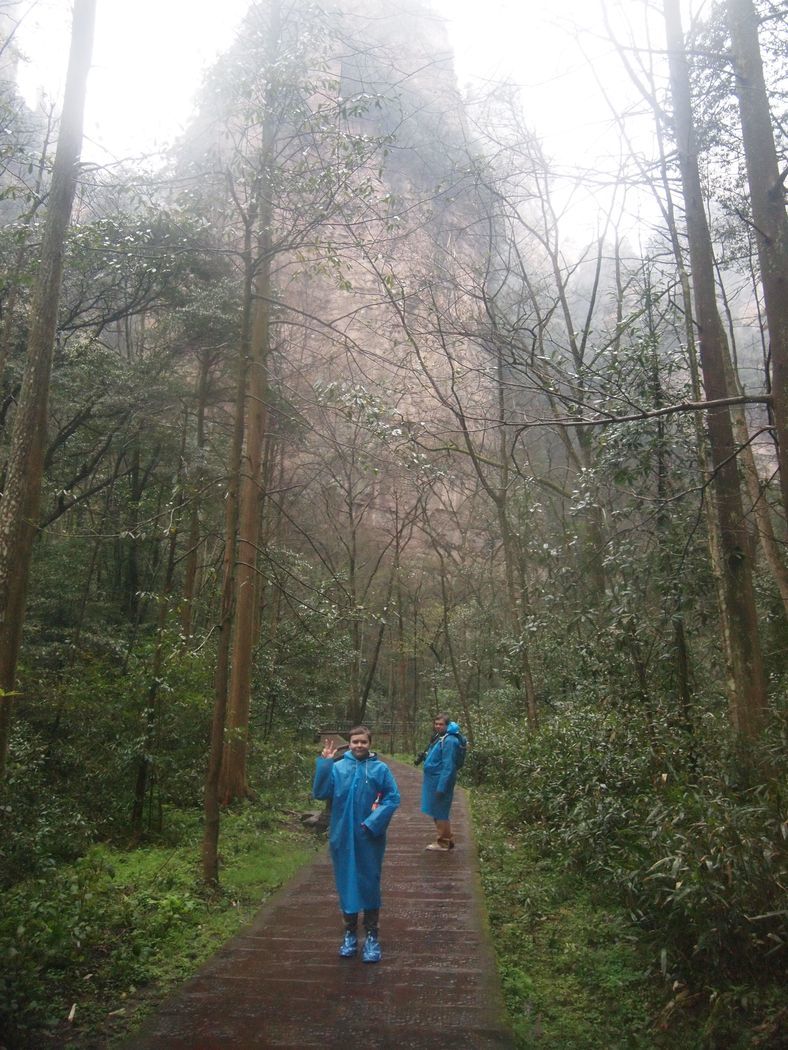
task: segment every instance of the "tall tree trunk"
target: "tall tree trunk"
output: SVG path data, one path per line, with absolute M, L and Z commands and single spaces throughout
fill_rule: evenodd
M 181 619 L 181 629 L 186 645 L 191 637 L 193 629 L 194 605 L 198 588 L 197 583 L 199 562 L 200 536 L 200 513 L 201 491 L 205 476 L 202 457 L 205 446 L 205 421 L 211 361 L 211 354 L 205 350 L 200 362 L 200 370 L 197 384 L 196 431 L 196 444 L 198 460 L 190 488 L 191 498 L 189 525 L 182 594 L 183 600 Z
M 236 559 L 241 473 L 251 338 L 254 265 L 252 250 L 254 225 L 256 221 L 256 204 L 254 200 L 244 224 L 244 285 L 233 432 L 228 465 L 228 482 L 225 506 L 225 544 L 222 565 L 222 585 L 217 628 L 218 634 L 214 680 L 214 699 L 204 797 L 204 830 L 202 846 L 202 873 L 204 881 L 215 888 L 219 881 L 218 848 L 220 825 L 220 780 L 224 752 L 230 672 L 230 657 L 236 584 Z
M 781 490 L 784 512 L 788 517 L 788 218 L 785 207 L 783 179 L 780 174 L 758 37 L 758 17 L 753 0 L 728 0 L 727 15 L 732 44 L 736 94 L 738 98 L 742 135 L 760 268 L 766 318 L 770 341 L 772 368 L 772 408 L 776 436 Z
M 260 491 L 258 505 L 256 548 L 258 558 L 265 557 L 265 553 L 270 547 L 272 523 L 270 519 L 270 503 L 268 497 L 274 487 L 274 472 L 276 468 L 277 456 L 276 444 L 269 432 L 265 432 L 263 438 Z M 255 650 L 260 642 L 264 612 L 268 597 L 268 572 L 258 571 L 255 577 L 254 618 L 252 633 L 252 645 Z
M 207 885 L 216 887 L 219 881 L 218 846 L 220 827 L 219 785 L 223 759 L 230 663 L 230 649 L 235 591 L 236 554 L 238 522 L 238 498 L 243 440 L 251 314 L 251 231 L 247 225 L 245 255 L 245 281 L 236 395 L 234 427 L 229 459 L 225 517 L 225 546 L 222 565 L 222 586 L 217 628 L 218 634 L 214 684 L 214 700 L 204 795 L 204 829 L 202 847 L 202 876 Z
M 664 419 L 660 418 L 656 422 L 657 438 L 656 444 L 657 456 L 657 528 L 660 557 L 660 573 L 663 589 L 668 588 L 666 595 L 673 629 L 673 653 L 675 660 L 676 689 L 681 723 L 690 736 L 693 732 L 692 713 L 692 698 L 689 651 L 686 640 L 681 579 L 675 578 L 671 568 L 672 555 L 669 531 L 667 446 Z M 653 317 L 651 289 L 649 280 L 647 313 L 650 337 L 653 343 L 651 377 L 652 394 L 654 407 L 659 408 L 664 404 L 664 394 L 660 375 L 657 332 Z
M 509 450 L 505 423 L 508 418 L 505 381 L 502 354 L 499 348 L 496 366 L 498 408 L 499 418 L 501 422 L 499 440 L 499 488 L 494 497 L 501 533 L 508 593 L 512 622 L 515 629 L 519 648 L 521 685 L 528 725 L 532 729 L 537 729 L 539 721 L 526 626 L 526 612 L 529 606 L 528 592 L 519 538 L 515 536 L 511 524 L 509 501 Z
M 389 610 L 394 576 L 393 570 L 389 581 L 386 595 L 371 655 L 369 659 L 363 686 L 359 697 L 357 721 L 362 723 L 366 717 L 367 704 L 376 672 L 384 635 L 388 625 L 385 618 Z
M 756 736 L 764 720 L 766 705 L 766 684 L 758 628 L 749 544 L 746 530 L 737 469 L 737 448 L 727 407 L 709 410 L 708 423 L 711 456 L 714 468 L 713 490 L 719 523 L 724 577 L 724 601 L 722 615 L 729 623 L 732 666 L 731 717 L 736 732 L 744 739 Z M 704 209 L 679 0 L 664 0 L 664 7 L 676 136 L 683 195 L 705 392 L 710 400 L 724 399 L 730 394 L 725 378 L 725 334 L 716 303 L 712 246 Z
M 232 628 L 232 653 L 219 795 L 223 804 L 248 794 L 247 763 L 253 648 L 256 618 L 259 518 L 261 501 L 263 448 L 267 418 L 266 403 L 268 356 L 270 348 L 270 322 L 273 202 L 272 169 L 274 162 L 276 130 L 271 81 L 275 74 L 281 31 L 279 0 L 270 4 L 268 40 L 263 63 L 269 74 L 261 133 L 258 179 L 259 211 L 256 221 L 259 232 L 254 269 L 252 321 L 248 368 L 249 381 L 245 408 L 246 432 L 239 477 L 238 539 L 235 581 L 235 611 Z
M 418 630 L 419 612 L 416 597 L 414 595 L 412 633 L 413 643 L 412 650 L 413 688 L 410 700 L 408 723 L 409 727 L 409 747 L 413 748 L 416 741 L 416 722 L 420 706 L 420 685 L 421 681 L 420 666 L 418 656 L 418 642 L 419 634 Z
M 153 786 L 152 776 L 161 718 L 161 696 L 160 683 L 165 651 L 165 633 L 172 595 L 175 571 L 178 533 L 174 524 L 170 529 L 167 560 L 162 593 L 159 597 L 159 608 L 156 627 L 156 640 L 150 675 L 150 680 L 144 708 L 141 713 L 142 729 L 142 747 L 137 762 L 131 820 L 131 835 L 133 843 L 138 843 L 142 837 L 144 807 L 149 785 Z
M 139 570 L 140 550 L 140 540 L 138 532 L 140 513 L 140 505 L 144 489 L 141 479 L 144 473 L 141 468 L 141 458 L 138 438 L 132 447 L 130 459 L 130 468 L 128 473 L 129 493 L 126 505 L 125 540 L 122 544 L 121 551 L 123 560 L 121 569 L 122 595 L 122 603 L 130 621 L 136 623 L 140 612 L 140 574 Z
M 399 529 L 397 529 L 395 541 L 396 607 L 395 658 L 393 662 L 391 681 L 391 692 L 394 698 L 393 707 L 395 721 L 405 724 L 408 720 L 411 706 L 408 700 L 408 659 L 406 652 L 404 600 Z
M 361 672 L 363 636 L 360 619 L 359 600 L 359 584 L 357 576 L 357 554 L 358 526 L 356 521 L 354 500 L 355 493 L 351 471 L 346 499 L 348 518 L 348 531 L 347 548 L 348 554 L 346 591 L 348 612 L 348 630 L 351 662 L 348 677 L 348 695 L 347 720 L 352 724 L 358 724 L 360 720 L 361 694 Z
M 757 538 L 780 594 L 785 612 L 788 617 L 788 566 L 775 534 L 772 511 L 759 476 L 751 441 L 747 416 L 743 405 L 731 406 L 731 416 L 735 440 L 741 451 L 742 472 L 749 500 Z M 726 380 L 732 394 L 741 396 L 744 392 L 731 355 L 726 351 Z
M 265 248 L 263 262 L 255 283 L 255 304 L 249 370 L 246 442 L 241 468 L 236 580 L 236 595 L 225 743 L 220 786 L 220 799 L 224 804 L 248 794 L 247 771 L 248 735 L 256 612 L 259 524 L 262 482 L 262 456 L 267 414 L 265 409 L 267 364 L 270 336 L 270 256 Z
M 470 709 L 467 684 L 462 677 L 459 664 L 452 639 L 449 618 L 449 597 L 447 587 L 447 575 L 444 556 L 435 543 L 433 545 L 440 562 L 442 613 L 443 628 L 449 660 L 463 718 L 465 731 L 472 744 L 474 737 L 473 724 Z
M 684 330 L 693 401 L 699 402 L 703 399 L 693 307 L 691 283 L 679 229 L 674 200 L 673 181 L 668 166 L 662 125 L 658 120 L 656 130 L 660 161 L 660 177 L 664 195 L 663 211 L 678 272 L 683 308 Z M 725 613 L 725 577 L 719 519 L 713 499 L 703 499 L 703 510 L 706 522 L 710 566 L 714 582 L 720 618 L 721 638 L 728 693 L 733 696 L 734 686 L 731 673 L 733 662 L 730 619 Z M 708 434 L 698 413 L 693 413 L 693 427 L 695 432 L 699 472 L 705 488 L 711 483 L 713 473 L 710 459 Z
M 623 54 L 624 63 L 636 85 L 656 114 L 655 134 L 659 155 L 659 175 L 663 197 L 654 189 L 656 202 L 663 214 L 679 277 L 687 356 L 694 402 L 703 401 L 692 300 L 692 290 L 674 204 L 673 179 L 668 165 L 663 126 L 663 107 L 657 103 L 656 88 L 647 91 Z M 725 577 L 719 519 L 713 499 L 704 499 L 702 503 L 706 524 L 710 564 L 720 613 L 720 623 L 725 672 L 729 695 L 733 695 L 734 687 L 731 671 L 733 660 L 729 618 L 726 614 Z M 700 415 L 693 412 L 693 425 L 695 432 L 699 470 L 705 491 L 713 477 L 707 432 Z
M 170 610 L 174 583 L 181 508 L 183 502 L 185 451 L 188 426 L 188 409 L 183 420 L 176 491 L 176 510 L 169 531 L 164 579 L 159 599 L 154 651 L 146 702 L 141 712 L 142 734 L 142 746 L 138 756 L 131 819 L 132 842 L 139 843 L 143 833 L 143 816 L 146 798 L 150 792 L 151 801 L 156 780 L 155 767 L 156 755 L 161 729 L 161 675 L 165 653 L 165 631 Z M 149 831 L 150 827 L 150 810 L 149 806 Z
M 735 439 L 741 451 L 740 458 L 743 478 L 750 504 L 747 517 L 753 520 L 755 537 L 760 545 L 780 594 L 785 612 L 788 616 L 788 565 L 780 548 L 774 529 L 772 509 L 766 495 L 766 486 L 760 479 L 754 454 L 745 404 L 731 406 L 731 416 Z M 720 270 L 719 263 L 715 260 L 718 287 L 724 306 L 731 352 L 726 352 L 726 380 L 729 390 L 735 395 L 743 396 L 745 392 L 739 379 L 734 322 Z M 759 325 L 763 331 L 759 308 Z M 756 301 L 758 295 L 756 282 Z
M 13 426 L 5 489 L 0 504 L 0 782 L 4 774 L 10 729 L 11 701 L 7 694 L 14 688 L 33 542 L 38 522 L 51 369 L 62 280 L 65 239 L 72 212 L 82 140 L 84 107 L 92 50 L 96 0 L 75 0 L 69 61 L 63 109 L 46 220 L 43 233 L 40 262 L 31 307 L 25 374 Z
M 528 594 L 523 585 L 518 563 L 519 559 L 505 501 L 501 499 L 496 503 L 504 556 L 505 571 L 512 624 L 515 630 L 519 652 L 519 669 L 522 693 L 525 704 L 525 712 L 529 726 L 532 730 L 538 728 L 539 721 L 535 690 L 532 673 L 526 624 L 526 611 L 528 607 Z

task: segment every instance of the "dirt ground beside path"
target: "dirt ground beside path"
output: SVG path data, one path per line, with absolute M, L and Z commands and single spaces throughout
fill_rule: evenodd
M 252 924 L 230 941 L 146 1023 L 142 1030 L 124 1044 L 124 1050 L 175 1048 L 182 1050 L 220 1050 L 256 1048 L 362 1047 L 366 1050 L 485 1050 L 513 1048 L 514 1042 L 506 1021 L 493 953 L 484 918 L 476 855 L 465 794 L 458 790 L 452 812 L 457 846 L 449 854 L 423 851 L 434 834 L 433 822 L 419 812 L 421 775 L 414 767 L 391 761 L 403 802 L 391 825 L 383 872 L 383 906 L 379 928 L 384 959 L 376 966 L 337 957 L 343 929 L 328 854 L 323 852 L 265 904 Z

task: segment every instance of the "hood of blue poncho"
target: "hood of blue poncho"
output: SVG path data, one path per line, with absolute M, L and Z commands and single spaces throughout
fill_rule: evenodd
M 460 731 L 459 725 L 455 721 L 450 721 L 447 726 L 446 731 L 447 734 L 459 735 Z

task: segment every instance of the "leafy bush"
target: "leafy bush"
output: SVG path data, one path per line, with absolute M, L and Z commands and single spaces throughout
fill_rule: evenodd
M 664 1044 L 654 1040 L 650 1020 L 658 1008 L 659 992 L 647 974 L 646 951 L 635 937 L 625 909 L 612 900 L 593 893 L 593 881 L 567 867 L 560 856 L 554 856 L 537 847 L 524 835 L 515 835 L 500 822 L 500 799 L 484 789 L 473 792 L 472 807 L 478 834 L 483 884 L 504 994 L 519 1047 L 606 1049 L 623 1046 L 653 1050 Z M 671 1040 L 671 1050 L 683 1045 Z
M 277 734 L 253 749 L 250 760 L 250 773 L 255 790 L 275 793 L 283 791 L 292 793 L 294 784 L 310 785 L 313 773 L 314 761 L 314 750 L 304 751 L 303 740 L 297 740 L 290 734 Z
M 784 848 L 786 826 L 781 824 L 774 797 L 765 785 L 736 795 L 717 793 L 711 784 L 712 794 L 704 794 L 703 787 L 686 793 L 685 801 L 679 805 L 658 803 L 646 817 L 643 830 L 650 840 L 653 863 L 633 868 L 628 878 L 619 878 L 645 923 L 654 923 L 657 933 L 686 966 L 714 971 L 723 966 L 731 976 L 741 975 L 742 965 L 757 968 L 784 953 L 788 942 L 786 902 L 780 889 L 788 872 Z
M 697 740 L 672 728 L 667 719 L 658 725 L 646 718 L 582 708 L 561 710 L 539 733 L 479 727 L 467 764 L 471 776 L 496 788 L 509 827 L 525 829 L 541 849 L 554 851 L 620 893 L 634 917 L 651 936 L 663 973 L 717 981 L 758 972 L 776 973 L 784 958 L 788 941 L 785 889 L 788 868 L 786 848 L 784 729 L 778 719 L 762 746 L 765 773 L 758 775 L 742 766 L 740 756 L 727 748 L 728 737 L 721 719 L 709 716 L 704 727 L 703 766 L 699 764 Z
M 123 902 L 107 879 L 108 869 L 98 855 L 83 858 L 70 868 L 45 878 L 27 881 L 5 894 L 3 914 L 0 918 L 0 1002 L 2 1006 L 0 1013 L 10 1029 L 3 1034 L 7 1039 L 20 1023 L 54 1024 L 58 1019 L 56 1002 L 51 993 L 52 979 L 68 983 L 74 979 L 74 972 L 99 945 L 108 931 L 119 927 L 118 914 L 123 908 Z
M 91 1030 L 91 1045 L 98 1045 L 95 1029 L 127 1024 L 134 1021 L 137 988 L 159 986 L 159 995 L 168 982 L 185 977 L 251 916 L 265 897 L 285 881 L 310 854 L 315 840 L 284 824 L 284 814 L 276 802 L 266 796 L 264 802 L 231 808 L 222 819 L 222 893 L 206 895 L 198 882 L 196 861 L 201 830 L 198 812 L 183 810 L 173 813 L 172 828 L 182 837 L 179 845 L 147 846 L 129 851 L 96 846 L 74 864 L 22 881 L 5 893 L 0 918 L 0 1045 L 30 1048 L 76 1042 L 80 1031 Z M 65 1024 L 72 1003 L 78 1003 L 76 1026 Z M 300 802 L 299 789 L 291 787 L 287 808 Z M 57 1039 L 68 1028 L 68 1039 Z M 145 994 L 145 1003 L 156 997 Z
M 3 832 L 0 836 L 0 887 L 12 884 L 20 878 L 35 873 L 48 872 L 61 863 L 72 861 L 83 853 L 92 839 L 92 827 L 82 808 L 73 797 L 53 790 L 49 777 L 50 757 L 48 745 L 41 735 L 33 731 L 23 731 L 18 725 L 12 735 L 7 784 L 0 810 Z
M 144 644 L 126 666 L 100 657 L 85 662 L 73 673 L 26 672 L 24 693 L 30 698 L 15 719 L 9 754 L 7 787 L 2 812 L 3 834 L 0 838 L 0 885 L 10 885 L 21 877 L 47 871 L 58 863 L 74 860 L 97 838 L 122 840 L 128 835 L 136 770 L 140 755 L 148 750 L 156 792 L 150 796 L 157 817 L 163 807 L 200 803 L 206 760 L 210 697 L 209 674 L 205 660 L 181 653 L 169 661 L 157 685 L 162 700 L 156 714 L 155 748 L 151 749 L 144 732 L 145 711 L 150 683 L 150 654 Z

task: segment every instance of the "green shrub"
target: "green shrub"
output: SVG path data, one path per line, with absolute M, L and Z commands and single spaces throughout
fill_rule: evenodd
M 54 790 L 49 778 L 50 756 L 48 745 L 37 732 L 16 726 L 12 735 L 7 781 L 0 809 L 2 832 L 0 836 L 0 887 L 11 885 L 19 879 L 35 873 L 48 872 L 60 864 L 72 861 L 83 853 L 92 839 L 92 826 L 83 809 L 72 795 Z
M 644 819 L 643 832 L 650 844 L 650 862 L 634 867 L 629 873 L 614 871 L 644 924 L 651 925 L 668 952 L 678 957 L 679 966 L 717 974 L 721 969 L 734 979 L 748 969 L 754 972 L 784 962 L 788 940 L 788 914 L 784 888 L 788 869 L 785 847 L 787 827 L 779 812 L 780 799 L 773 785 L 762 785 L 737 793 L 721 793 L 719 783 L 705 783 L 686 790 L 682 802 L 658 802 Z M 670 959 L 662 965 L 673 968 Z
M 553 851 L 617 892 L 652 940 L 655 956 L 664 973 L 713 981 L 760 973 L 775 973 L 784 962 L 788 936 L 786 917 L 786 846 L 784 730 L 778 718 L 761 745 L 762 774 L 747 769 L 732 748 L 722 718 L 710 714 L 694 736 L 676 729 L 666 718 L 658 724 L 642 716 L 574 707 L 559 710 L 536 735 L 523 728 L 479 727 L 466 765 L 472 778 L 496 788 L 509 827 L 526 831 L 540 849 Z
M 74 974 L 90 953 L 97 949 L 110 931 L 117 929 L 124 904 L 112 887 L 107 866 L 98 854 L 86 856 L 65 871 L 23 883 L 5 894 L 3 913 L 0 919 L 0 1015 L 13 1032 L 17 1024 L 51 1024 L 58 1020 L 56 1002 L 51 993 L 53 978 L 67 985 L 75 979 Z
M 262 899 L 289 878 L 315 847 L 315 837 L 294 829 L 277 801 L 267 797 L 262 801 L 233 807 L 222 815 L 222 893 L 205 893 L 197 875 L 201 826 L 198 811 L 178 811 L 172 815 L 171 832 L 181 836 L 180 843 L 125 850 L 96 846 L 74 864 L 22 881 L 5 893 L 0 918 L 0 1045 L 35 1048 L 45 1044 L 62 1045 L 57 1038 L 69 1027 L 69 1040 L 91 1031 L 90 1045 L 97 1045 L 96 1032 L 114 1015 L 113 1025 L 130 1024 L 137 1008 L 156 1001 L 168 983 L 186 976 L 254 914 Z M 292 786 L 284 808 L 300 805 L 302 785 Z M 64 1024 L 72 1003 L 79 1003 L 76 1026 Z M 147 989 L 139 1002 L 136 990 Z
M 127 669 L 98 658 L 82 663 L 78 672 L 26 679 L 25 691 L 32 701 L 19 708 L 14 724 L 8 759 L 8 782 L 1 813 L 3 833 L 0 837 L 0 886 L 12 885 L 18 878 L 49 871 L 53 866 L 76 859 L 96 840 L 124 841 L 129 833 L 133 791 L 139 757 L 146 749 L 143 712 L 150 684 L 150 652 L 142 645 L 139 656 L 129 660 Z M 171 659 L 159 683 L 160 706 L 151 763 L 151 829 L 158 832 L 158 814 L 171 805 L 186 806 L 200 804 L 205 773 L 210 706 L 209 668 L 204 660 L 186 655 Z

